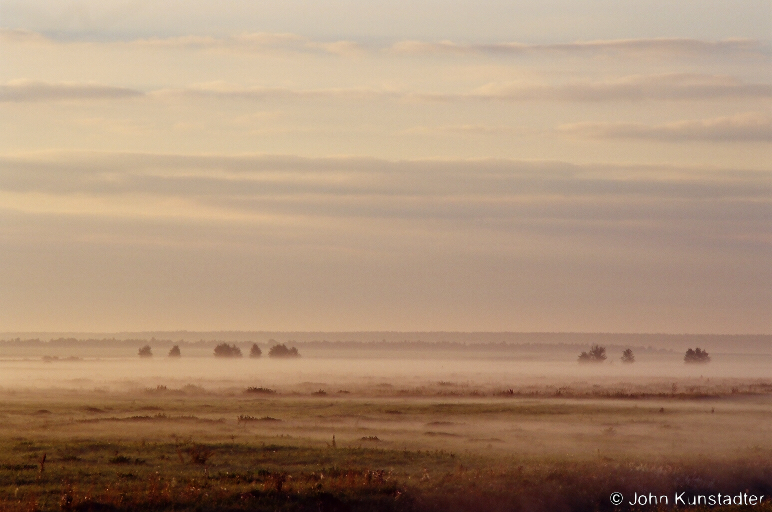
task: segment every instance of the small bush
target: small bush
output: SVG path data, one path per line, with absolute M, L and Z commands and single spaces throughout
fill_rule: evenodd
M 258 418 L 253 416 L 245 415 L 239 415 L 237 419 L 238 423 L 245 422 L 261 421 L 266 422 L 279 422 L 282 420 L 268 416 Z
M 143 358 L 148 358 L 153 356 L 152 351 L 150 345 L 146 345 L 138 350 L 138 355 Z
M 222 343 L 215 346 L 214 353 L 215 357 L 219 357 L 238 358 L 242 357 L 242 353 L 240 348 L 235 345 L 236 344 L 231 345 L 227 343 Z
M 179 346 L 180 345 L 174 345 L 170 350 L 168 354 L 168 357 L 181 357 L 181 352 Z
M 185 443 L 177 446 L 177 454 L 181 463 L 185 463 L 185 454 L 189 455 L 189 462 L 192 464 L 207 465 L 209 460 L 214 454 L 213 450 L 208 446 L 200 444 L 195 444 Z
M 635 357 L 631 349 L 627 348 L 629 349 L 624 350 L 621 357 L 621 361 L 624 363 L 631 363 L 635 362 Z
M 579 355 L 578 359 L 580 363 L 602 363 L 607 359 L 605 347 L 597 345 L 593 345 L 589 352 L 583 352 Z
M 684 358 L 684 363 L 708 363 L 711 359 L 709 355 L 706 351 L 699 348 L 693 349 L 689 348 L 686 352 Z
M 269 388 L 259 387 L 248 387 L 245 392 L 247 393 L 266 394 L 274 394 L 277 392 L 274 390 Z
M 296 347 L 289 348 L 284 344 L 277 344 L 272 347 L 269 351 L 269 357 L 275 357 L 286 358 L 299 357 L 299 353 Z
M 261 357 L 262 353 L 262 351 L 259 346 L 255 343 L 253 343 L 252 348 L 251 346 L 249 357 L 252 358 L 257 358 Z
M 192 384 L 187 384 L 181 388 L 181 391 L 191 394 L 202 394 L 206 392 L 205 388 L 201 386 L 196 385 Z

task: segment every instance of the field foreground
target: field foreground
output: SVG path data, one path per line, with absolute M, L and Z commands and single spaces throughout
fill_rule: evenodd
M 551 395 L 517 389 L 489 392 L 453 382 L 426 383 L 419 392 L 407 393 L 388 383 L 352 389 L 315 389 L 315 383 L 303 383 L 308 390 L 280 391 L 259 386 L 208 391 L 199 385 L 148 387 L 134 390 L 72 389 L 6 389 L 0 393 L 0 510 L 68 510 L 285 510 L 289 511 L 402 510 L 418 511 L 539 510 L 652 510 L 684 508 L 689 500 L 729 495 L 764 496 L 755 506 L 725 505 L 720 510 L 772 510 L 772 386 L 767 382 L 734 379 L 729 387 L 706 385 L 696 392 L 686 392 L 689 383 L 669 382 L 670 392 L 659 392 L 656 383 L 648 384 L 652 392 L 622 394 L 609 385 L 588 383 L 585 391 L 559 388 Z M 621 492 L 625 500 L 616 508 L 609 499 L 612 493 Z M 631 507 L 629 501 L 643 496 L 645 501 Z

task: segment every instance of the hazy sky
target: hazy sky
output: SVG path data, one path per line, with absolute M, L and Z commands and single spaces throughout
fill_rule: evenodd
M 464 330 L 771 333 L 772 325 L 772 1 L 371 1 L 0 1 L 0 330 Z

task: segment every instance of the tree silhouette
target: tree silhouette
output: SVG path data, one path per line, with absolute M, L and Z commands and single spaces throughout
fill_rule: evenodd
M 168 354 L 168 357 L 181 357 L 181 352 L 179 346 L 180 345 L 174 345 L 170 350 Z
M 596 344 L 592 346 L 589 352 L 582 352 L 578 358 L 579 362 L 584 363 L 601 363 L 605 361 L 607 357 L 605 347 L 600 346 Z
M 139 349 L 138 354 L 139 356 L 143 358 L 148 358 L 153 356 L 152 351 L 150 345 L 146 345 Z
M 252 358 L 257 358 L 261 357 L 262 353 L 262 351 L 259 346 L 255 343 L 253 343 L 252 348 L 251 346 L 249 357 Z
M 241 349 L 234 344 L 230 345 L 227 343 L 222 343 L 215 346 L 214 353 L 215 357 L 221 357 L 238 358 L 242 357 Z
M 272 347 L 269 351 L 269 357 L 289 358 L 298 357 L 300 356 L 296 347 L 289 348 L 284 344 L 277 344 Z
M 684 358 L 684 363 L 708 363 L 711 359 L 709 355 L 706 351 L 699 348 L 693 349 L 689 348 L 686 352 Z
M 635 357 L 632 350 L 628 348 L 624 350 L 622 354 L 621 359 L 623 363 L 631 363 L 635 362 Z

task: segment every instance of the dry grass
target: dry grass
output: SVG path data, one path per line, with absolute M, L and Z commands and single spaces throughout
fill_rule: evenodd
M 744 491 L 772 497 L 772 387 L 763 381 L 682 379 L 676 382 L 543 382 L 538 388 L 518 387 L 487 388 L 467 382 L 431 381 L 407 396 L 382 382 L 349 387 L 352 392 L 310 395 L 319 383 L 305 383 L 300 391 L 277 389 L 275 393 L 244 392 L 244 386 L 231 390 L 205 390 L 199 386 L 141 388 L 134 392 L 19 390 L 0 393 L 0 510 L 6 511 L 222 511 L 258 510 L 299 511 L 451 511 L 612 510 L 609 493 L 734 493 Z M 772 502 L 767 499 L 753 510 L 772 510 Z
M 576 462 L 548 459 L 501 459 L 452 454 L 448 452 L 316 447 L 282 444 L 91 443 L 84 441 L 68 444 L 68 450 L 80 453 L 77 461 L 54 456 L 51 469 L 41 474 L 34 465 L 0 469 L 0 500 L 3 510 L 195 510 L 199 511 L 220 510 L 402 510 L 423 511 L 612 510 L 607 498 L 614 490 L 629 494 L 650 490 L 658 494 L 719 492 L 726 493 L 748 492 L 769 495 L 772 490 L 772 462 L 762 457 L 706 466 L 698 462 L 646 464 L 601 459 Z M 41 443 L 37 448 L 57 450 L 56 443 Z M 768 503 L 754 510 L 772 510 Z M 108 456 L 116 450 L 130 455 Z

